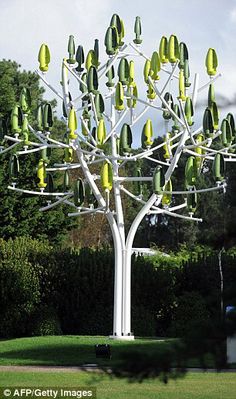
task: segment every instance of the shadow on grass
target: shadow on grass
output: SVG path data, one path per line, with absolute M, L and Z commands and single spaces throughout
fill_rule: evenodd
M 21 365 L 70 366 L 80 366 L 86 364 L 97 364 L 103 371 L 112 376 L 140 382 L 148 378 L 158 378 L 167 383 L 169 378 L 175 379 L 185 375 L 187 367 L 191 367 L 191 362 L 194 361 L 194 366 L 203 368 L 212 367 L 221 368 L 217 366 L 217 362 L 221 361 L 221 348 L 216 340 L 193 340 L 186 342 L 179 340 L 143 342 L 129 343 L 131 344 L 124 343 L 110 342 L 111 347 L 112 359 L 97 359 L 95 353 L 95 339 L 90 343 L 84 343 L 72 336 L 74 343 L 70 339 L 63 343 L 55 337 L 55 344 L 51 336 L 49 341 L 46 337 L 45 341 L 36 339 L 23 342 L 19 341 L 15 344 L 23 346 L 16 348 L 0 349 L 0 364 L 7 365 Z M 100 336 L 97 343 L 107 343 L 107 338 L 102 341 Z M 215 359 L 212 357 L 209 365 L 209 354 L 213 356 L 215 353 Z
M 107 374 L 111 377 L 127 378 L 130 381 L 137 381 L 141 382 L 146 378 L 153 378 L 160 377 L 162 381 L 166 382 L 170 378 L 176 378 L 184 375 L 186 371 L 182 360 L 177 352 L 180 350 L 179 344 L 171 342 L 162 342 L 154 341 L 153 344 L 149 342 L 145 343 L 129 345 L 120 343 L 111 346 L 112 360 L 96 358 L 94 345 L 83 344 L 79 343 L 67 344 L 41 344 L 33 348 L 25 348 L 14 350 L 7 350 L 0 352 L 0 363 L 7 365 L 19 365 L 72 366 L 76 367 L 86 364 L 96 364 Z M 175 365 L 175 369 L 171 368 Z
M 35 346 L 31 347 L 27 347 L 27 344 L 22 344 L 22 348 L 12 349 L 4 349 L 0 344 L 0 364 L 21 365 L 26 365 L 35 364 L 39 365 L 76 366 L 80 366 L 84 364 L 96 363 L 102 366 L 112 366 L 120 362 L 124 353 L 129 353 L 131 346 L 132 348 L 132 352 L 143 354 L 143 356 L 149 353 L 152 353 L 155 348 L 163 345 L 163 342 L 153 341 L 153 343 L 136 343 L 129 346 L 127 343 L 123 344 L 121 343 L 117 344 L 117 342 L 113 345 L 112 341 L 109 342 L 111 349 L 112 356 L 111 360 L 96 358 L 94 344 L 89 344 L 78 342 L 79 343 L 73 342 L 73 343 L 68 342 L 70 337 L 66 337 L 68 338 L 67 344 L 58 342 L 55 344 L 51 343 L 35 342 Z M 97 339 L 99 344 L 103 343 L 101 339 Z M 108 340 L 104 339 L 104 343 L 108 343 Z M 75 341 L 75 337 L 71 337 L 74 341 Z
M 72 366 L 77 366 L 81 365 L 85 363 L 95 363 L 96 361 L 94 347 L 90 345 L 74 345 L 76 344 L 61 345 L 55 344 L 57 345 L 49 344 L 51 345 L 40 346 L 33 348 L 24 348 L 16 350 L 8 350 L 4 352 L 0 352 L 0 358 L 2 364 L 21 364 L 28 365 L 32 364 L 43 365 Z

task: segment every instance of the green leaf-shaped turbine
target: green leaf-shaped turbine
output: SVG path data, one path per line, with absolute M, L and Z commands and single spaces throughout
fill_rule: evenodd
M 105 106 L 103 98 L 101 94 L 102 93 L 98 93 L 95 95 L 94 102 L 96 111 L 98 120 L 100 120 L 103 116 L 103 114 L 105 110 Z
M 153 191 L 158 195 L 160 195 L 162 191 L 165 184 L 165 176 L 164 174 L 163 169 L 159 164 L 155 169 L 153 176 Z
M 168 58 L 170 62 L 170 63 L 174 64 L 180 58 L 179 49 L 179 45 L 178 41 L 177 36 L 172 34 L 169 39 L 168 46 Z
M 96 94 L 98 89 L 98 77 L 96 68 L 94 66 L 90 66 L 89 71 L 88 69 L 87 80 L 87 86 L 88 92 L 92 92 L 92 93 Z
M 196 183 L 197 175 L 198 177 L 198 172 L 197 163 L 195 157 L 191 156 L 187 159 L 187 161 L 185 167 L 185 185 L 187 189 L 191 188 Z
M 38 164 L 37 171 L 37 177 L 38 181 L 37 186 L 40 188 L 46 188 L 47 184 L 46 179 L 46 168 L 45 163 L 43 159 L 40 159 Z
M 153 128 L 151 119 L 148 119 L 145 124 L 142 131 L 142 135 L 141 139 L 142 143 L 142 148 L 150 148 L 153 143 L 152 136 L 153 138 Z
M 47 173 L 46 180 L 47 185 L 46 192 L 51 193 L 55 192 L 54 191 L 54 182 L 53 175 L 51 173 Z
M 228 119 L 224 118 L 221 125 L 221 132 L 222 132 L 221 136 L 221 140 L 224 147 L 227 147 L 231 144 L 232 140 L 232 132 L 230 124 Z
M 22 129 L 23 117 L 22 111 L 19 105 L 15 105 L 11 113 L 11 131 L 16 134 L 21 133 Z
M 50 52 L 48 47 L 47 44 L 45 44 L 43 43 L 40 48 L 38 56 L 38 60 L 40 65 L 39 64 L 39 69 L 43 72 L 47 72 L 48 70 L 49 65 L 50 61 Z
M 116 86 L 115 97 L 115 109 L 119 111 L 125 110 L 124 109 L 124 90 L 121 82 L 118 82 Z
M 74 36 L 72 35 L 69 36 L 68 44 L 68 48 L 69 58 L 68 57 L 67 61 L 69 64 L 74 64 L 76 62 L 75 57 L 75 47 Z
M 30 92 L 28 88 L 23 88 L 20 95 L 20 106 L 24 114 L 28 114 L 30 112 L 31 104 L 31 97 Z
M 142 43 L 141 34 L 142 34 L 141 19 L 138 15 L 135 20 L 134 31 L 135 35 L 135 39 L 133 40 L 135 44 L 140 45 Z
M 163 36 L 162 37 L 160 41 L 159 50 L 159 52 L 160 60 L 162 64 L 168 63 L 169 59 L 168 58 L 168 41 L 167 37 Z
M 166 92 L 164 96 L 164 100 L 168 103 L 169 107 L 173 110 L 174 104 L 172 95 L 168 92 Z M 163 102 L 162 107 L 162 108 L 166 110 L 163 111 L 163 118 L 167 120 L 171 119 L 171 115 L 170 111 L 166 108 L 165 104 Z
M 189 59 L 187 46 L 186 45 L 184 42 L 181 42 L 179 45 L 179 65 L 178 65 L 180 69 L 184 69 L 185 61 Z
M 192 118 L 194 114 L 193 106 L 192 101 L 190 97 L 188 97 L 186 98 L 185 107 L 185 111 L 186 119 L 188 123 L 189 126 L 192 126 L 194 123 L 192 119 Z
M 123 57 L 124 58 L 121 58 L 118 68 L 118 72 L 119 80 L 122 84 L 124 86 L 128 85 L 129 81 L 129 64 L 127 59 Z
M 52 108 L 50 103 L 46 103 L 44 106 L 43 115 L 43 127 L 44 131 L 50 132 L 52 130 L 53 124 L 53 117 Z
M 101 184 L 103 189 L 106 190 L 110 191 L 112 189 L 113 183 L 113 171 L 111 162 L 105 161 L 104 162 L 101 169 Z
M 75 206 L 79 207 L 83 206 L 85 198 L 85 189 L 84 182 L 80 178 L 75 182 L 74 189 L 74 202 Z
M 107 83 L 106 81 L 106 86 L 108 87 L 112 87 L 116 84 L 113 81 L 113 80 L 115 76 L 114 66 L 112 65 L 108 70 L 106 74 L 106 76 L 108 79 Z M 106 66 L 108 67 L 109 65 L 109 61 L 108 61 Z
M 213 175 L 216 182 L 220 182 L 224 180 L 225 170 L 225 163 L 223 155 L 219 153 L 217 153 L 214 158 L 213 164 L 212 167 Z
M 100 146 L 103 145 L 104 142 L 106 138 L 106 126 L 103 118 L 102 117 L 99 121 L 99 123 L 97 129 L 97 141 Z
M 207 53 L 205 64 L 207 69 L 207 72 L 209 76 L 213 76 L 216 74 L 218 65 L 218 60 L 217 55 L 215 49 L 211 48 L 210 48 Z
M 17 180 L 19 173 L 20 168 L 19 167 L 19 160 L 16 154 L 12 154 L 9 163 L 9 174 L 12 180 Z
M 79 45 L 76 52 L 76 60 L 78 64 L 78 66 L 76 68 L 77 72 L 81 73 L 84 69 L 82 66 L 83 65 L 85 60 L 83 46 L 81 45 Z
M 212 135 L 214 131 L 214 127 L 212 114 L 210 109 L 207 107 L 205 110 L 203 118 L 203 130 L 206 136 L 207 137 L 213 136 Z
M 194 186 L 188 191 L 190 192 L 187 196 L 187 205 L 188 211 L 192 214 L 196 211 L 198 200 L 196 191 L 195 193 L 196 187 Z
M 109 26 L 106 32 L 104 43 L 106 48 L 106 53 L 110 56 L 115 55 L 117 51 L 119 43 L 119 37 L 117 29 L 115 26 Z
M 120 135 L 120 147 L 121 155 L 125 155 L 131 152 L 132 138 L 132 133 L 131 129 L 129 125 L 125 123 L 126 124 L 123 124 Z
M 231 127 L 232 134 L 235 139 L 236 135 L 236 129 L 234 117 L 232 113 L 228 113 L 226 117 L 226 118 L 229 122 Z
M 118 36 L 118 44 L 119 48 L 123 43 L 122 42 L 122 40 L 124 36 L 124 26 L 123 22 L 119 16 L 118 14 L 113 14 L 113 15 L 110 22 L 110 26 L 114 26 L 117 30 Z

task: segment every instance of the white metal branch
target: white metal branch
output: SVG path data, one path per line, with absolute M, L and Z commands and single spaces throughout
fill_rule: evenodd
M 214 191 L 218 191 L 222 190 L 224 191 L 228 184 L 224 183 L 223 184 L 218 186 L 212 187 L 205 189 L 188 190 L 178 191 L 169 191 L 163 190 L 162 193 L 165 194 L 182 195 L 188 195 L 198 193 L 210 192 Z
M 66 200 L 73 196 L 73 194 L 70 194 L 66 196 L 59 199 L 55 202 L 39 209 L 39 211 L 42 211 L 43 212 L 53 208 L 59 205 L 60 204 L 64 203 Z
M 13 142 L 18 143 L 22 143 L 25 141 L 22 139 L 18 139 L 20 138 L 13 137 L 6 135 L 5 134 L 4 139 L 6 139 Z M 29 145 L 35 146 L 38 147 L 42 145 L 42 144 L 29 141 Z
M 60 193 L 56 192 L 52 193 L 41 191 L 40 192 L 31 190 L 20 189 L 14 186 L 8 186 L 7 188 L 11 190 L 23 193 L 32 195 L 47 196 L 65 196 L 70 194 L 72 193 Z
M 153 100 L 151 100 L 147 101 L 131 95 L 128 95 L 124 97 L 127 99 L 133 99 L 140 103 L 145 105 L 150 108 L 156 109 L 160 111 L 163 111 L 163 108 L 155 105 L 153 104 Z
M 133 45 L 130 41 L 129 46 L 135 50 L 136 52 L 146 60 L 150 60 L 151 59 L 147 56 L 134 45 Z
M 174 65 L 172 69 L 172 71 L 169 76 L 164 85 L 160 93 L 162 96 L 164 92 L 170 81 L 173 79 L 174 73 L 179 62 L 178 60 Z
M 127 182 L 144 181 L 142 182 L 147 181 L 151 181 L 154 179 L 150 176 L 145 177 L 143 176 L 134 176 L 132 177 L 128 176 L 122 177 L 120 176 L 113 179 L 117 181 L 123 182 L 127 181 Z
M 184 110 L 183 105 L 183 103 L 181 99 L 179 97 L 178 102 L 179 100 L 180 109 L 185 125 L 185 126 L 187 130 L 192 143 L 194 144 L 192 145 L 196 145 L 198 143 L 196 143 L 192 134 L 191 129 L 188 124 Z
M 105 70 L 98 76 L 99 78 L 99 79 L 105 75 L 110 69 L 117 59 L 120 54 L 119 51 L 113 56 L 115 57 L 111 58 L 109 63 Z M 127 45 L 126 44 L 119 50 L 122 51 L 126 48 L 127 48 Z M 101 68 L 100 69 L 101 71 Z
M 40 147 L 36 148 L 28 150 L 29 149 L 25 149 L 21 151 L 17 151 L 16 155 L 26 155 L 32 153 L 39 152 L 44 149 L 49 148 L 61 148 L 61 146 L 59 145 L 43 145 Z
M 35 70 L 35 72 L 45 84 L 47 86 L 51 89 L 54 93 L 55 94 L 62 100 L 63 100 L 63 96 L 50 84 L 49 83 L 44 77 L 39 70 Z
M 161 66 L 161 71 L 162 71 L 170 75 L 171 75 L 171 71 L 168 70 L 162 67 Z M 173 77 L 178 80 L 179 80 L 179 76 L 174 74 Z
M 51 138 L 52 137 L 48 137 L 47 140 L 51 142 L 59 145 L 60 147 L 65 148 L 70 148 L 71 146 L 67 144 L 63 143 Z
M 79 164 L 68 164 L 61 166 L 57 166 L 46 168 L 46 171 L 52 172 L 55 171 L 62 171 L 74 169 L 78 169 L 82 166 Z
M 146 105 L 144 109 L 138 114 L 140 115 L 137 115 L 137 116 L 133 118 L 132 123 L 129 125 L 133 127 L 138 121 L 139 120 L 142 118 L 145 113 L 149 110 L 149 106 Z
M 39 133 L 43 134 L 41 133 L 43 132 L 38 132 L 34 130 L 36 129 L 33 129 L 33 128 L 29 123 L 28 126 L 29 129 L 38 140 L 43 144 L 47 144 L 47 140 L 46 142 L 45 138 L 42 138 Z
M 161 213 L 177 218 L 178 218 L 191 221 L 201 222 L 204 221 L 200 218 L 196 218 L 192 216 L 187 216 L 176 213 L 163 209 Z M 155 211 L 149 211 L 148 214 L 158 214 L 161 212 Z
M 116 130 L 117 128 L 120 124 L 127 114 L 128 113 L 128 109 L 124 110 L 120 117 L 112 128 L 110 132 L 107 136 L 105 140 L 104 139 L 104 144 L 106 143 Z
M 77 81 L 87 88 L 87 84 L 79 77 L 81 76 L 78 76 L 68 64 L 64 59 L 63 62 L 64 65 L 68 70 L 76 79 Z
M 158 164 L 166 166 L 169 166 L 169 163 L 161 161 L 157 159 L 147 156 L 146 155 L 145 159 L 149 160 Z
M 89 96 L 91 100 L 92 106 L 93 111 L 96 124 L 98 127 L 98 123 L 99 123 L 96 109 L 94 100 L 94 96 L 93 93 L 90 93 Z
M 4 154 L 5 153 L 10 151 L 19 144 L 18 142 L 14 144 L 5 149 L 2 149 L 5 147 L 2 148 L 1 146 L 0 151 L 0 155 Z
M 195 110 L 197 99 L 199 83 L 199 74 L 197 73 L 195 73 L 194 78 L 193 88 L 192 97 L 192 101 L 193 109 Z
M 205 84 L 198 89 L 198 92 L 200 92 L 209 87 L 209 85 L 215 81 L 223 75 L 220 73 L 217 75 L 213 78 L 212 78 Z
M 150 77 L 148 77 L 148 79 L 150 83 L 154 89 L 154 90 L 159 98 L 162 102 L 173 117 L 184 127 L 185 127 L 185 124 L 172 109 L 169 105 L 168 103 L 161 94 L 157 88 L 156 85 Z
M 72 213 L 68 213 L 68 217 L 74 217 L 81 216 L 87 214 L 99 213 L 103 213 L 105 212 L 105 208 L 101 207 L 100 208 L 92 209 L 85 211 L 80 211 Z
M 88 128 L 87 124 L 86 124 L 84 119 L 82 115 L 80 118 L 80 119 L 88 135 L 91 139 L 91 140 L 93 143 L 93 145 L 90 143 L 84 138 L 82 138 L 86 141 L 86 145 L 87 143 L 91 148 L 96 149 L 97 143 L 93 136 L 92 135 L 89 129 Z
M 123 185 L 120 185 L 121 190 L 126 194 L 136 201 L 145 205 L 147 203 L 143 199 L 138 196 L 135 195 L 125 188 L 124 187 Z M 187 206 L 187 202 L 186 201 L 183 203 L 169 208 L 169 212 L 173 212 L 177 210 L 179 210 L 186 207 Z M 154 205 L 149 209 L 157 212 L 155 213 L 163 213 L 163 209 L 158 207 Z

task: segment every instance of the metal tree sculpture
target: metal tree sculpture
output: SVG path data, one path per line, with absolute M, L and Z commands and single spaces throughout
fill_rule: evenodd
M 219 128 L 219 116 L 214 91 L 213 83 L 220 75 L 216 75 L 218 62 L 215 50 L 210 48 L 206 57 L 206 66 L 209 82 L 199 88 L 199 74 L 195 74 L 191 94 L 188 50 L 185 43 L 179 43 L 175 35 L 171 35 L 169 40 L 163 36 L 160 42 L 159 51 L 154 51 L 151 57 L 146 56 L 140 48 L 142 42 L 140 17 L 136 17 L 134 29 L 135 37 L 132 43 L 124 44 L 124 24 L 118 15 L 114 14 L 105 35 L 105 48 L 108 59 L 102 66 L 99 61 L 99 42 L 95 40 L 94 48 L 87 53 L 86 59 L 81 44 L 76 50 L 73 36 L 69 37 L 68 49 L 69 57 L 63 59 L 61 80 L 62 92 L 60 93 L 48 83 L 45 77 L 50 63 L 50 54 L 47 44 L 42 44 L 39 53 L 39 70 L 36 71 L 42 80 L 56 95 L 63 103 L 63 118 L 67 125 L 64 137 L 56 140 L 50 133 L 53 123 L 51 104 L 40 105 L 37 112 L 37 129 L 33 128 L 28 121 L 31 100 L 29 90 L 23 89 L 19 102 L 13 109 L 11 119 L 11 134 L 5 134 L 2 128 L 2 153 L 16 149 L 10 159 L 10 169 L 12 181 L 9 189 L 23 193 L 45 196 L 52 200 L 41 211 L 49 210 L 61 203 L 75 208 L 75 212 L 67 214 L 71 217 L 101 213 L 105 214 L 112 233 L 115 254 L 114 293 L 113 338 L 132 339 L 131 326 L 131 258 L 133 241 L 138 227 L 145 215 L 167 215 L 193 221 L 202 221 L 193 216 L 197 206 L 197 195 L 204 191 L 225 190 L 226 184 L 224 177 L 225 163 L 235 161 L 236 154 L 234 152 L 236 136 L 233 114 L 228 114 Z M 41 155 L 37 171 L 37 181 L 38 191 L 25 190 L 16 186 L 19 167 L 18 157 L 40 151 Z M 125 232 L 121 192 L 142 204 L 128 232 Z M 202 126 L 193 131 L 193 119 L 198 93 L 208 88 L 208 105 L 204 113 Z M 164 117 L 165 132 L 163 142 L 157 145 L 153 141 L 153 129 L 151 119 L 145 119 L 145 114 L 150 110 L 155 111 L 158 118 Z M 173 191 L 171 178 L 183 153 L 188 155 L 185 168 L 184 187 L 182 191 Z M 204 172 L 204 160 L 211 162 L 216 185 L 205 189 L 196 189 L 196 180 L 199 174 Z M 144 60 L 144 79 L 148 94 L 142 99 L 138 93 L 134 70 L 134 56 Z M 138 167 L 133 176 L 125 174 L 125 166 L 129 163 L 137 164 L 142 158 L 157 163 L 155 171 L 143 177 L 141 171 Z M 143 196 L 125 188 L 125 182 L 136 182 L 140 186 L 144 181 L 151 185 L 152 194 L 146 202 Z M 56 147 L 64 150 L 63 162 L 48 167 L 48 153 Z M 143 120 L 140 149 L 132 150 L 133 128 Z M 53 174 L 56 170 L 64 174 L 64 192 L 55 192 L 53 186 Z M 80 95 L 74 98 L 69 90 L 68 73 L 79 85 Z M 84 179 L 79 178 L 72 189 L 69 180 L 71 170 L 79 170 L 83 172 Z M 172 196 L 184 196 L 183 204 L 171 206 Z M 101 169 L 99 174 L 91 173 L 91 166 L 96 164 Z M 164 160 L 157 156 L 164 149 Z M 114 207 L 110 201 L 111 192 L 114 197 Z M 177 212 L 186 208 L 186 215 Z M 217 149 L 212 148 L 215 142 L 219 143 Z M 76 126 L 79 119 L 81 126 Z

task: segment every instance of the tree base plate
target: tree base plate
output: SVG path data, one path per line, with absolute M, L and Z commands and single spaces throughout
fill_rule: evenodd
M 135 335 L 110 335 L 109 337 L 110 339 L 119 340 L 130 340 L 130 341 L 135 339 L 134 336 Z

